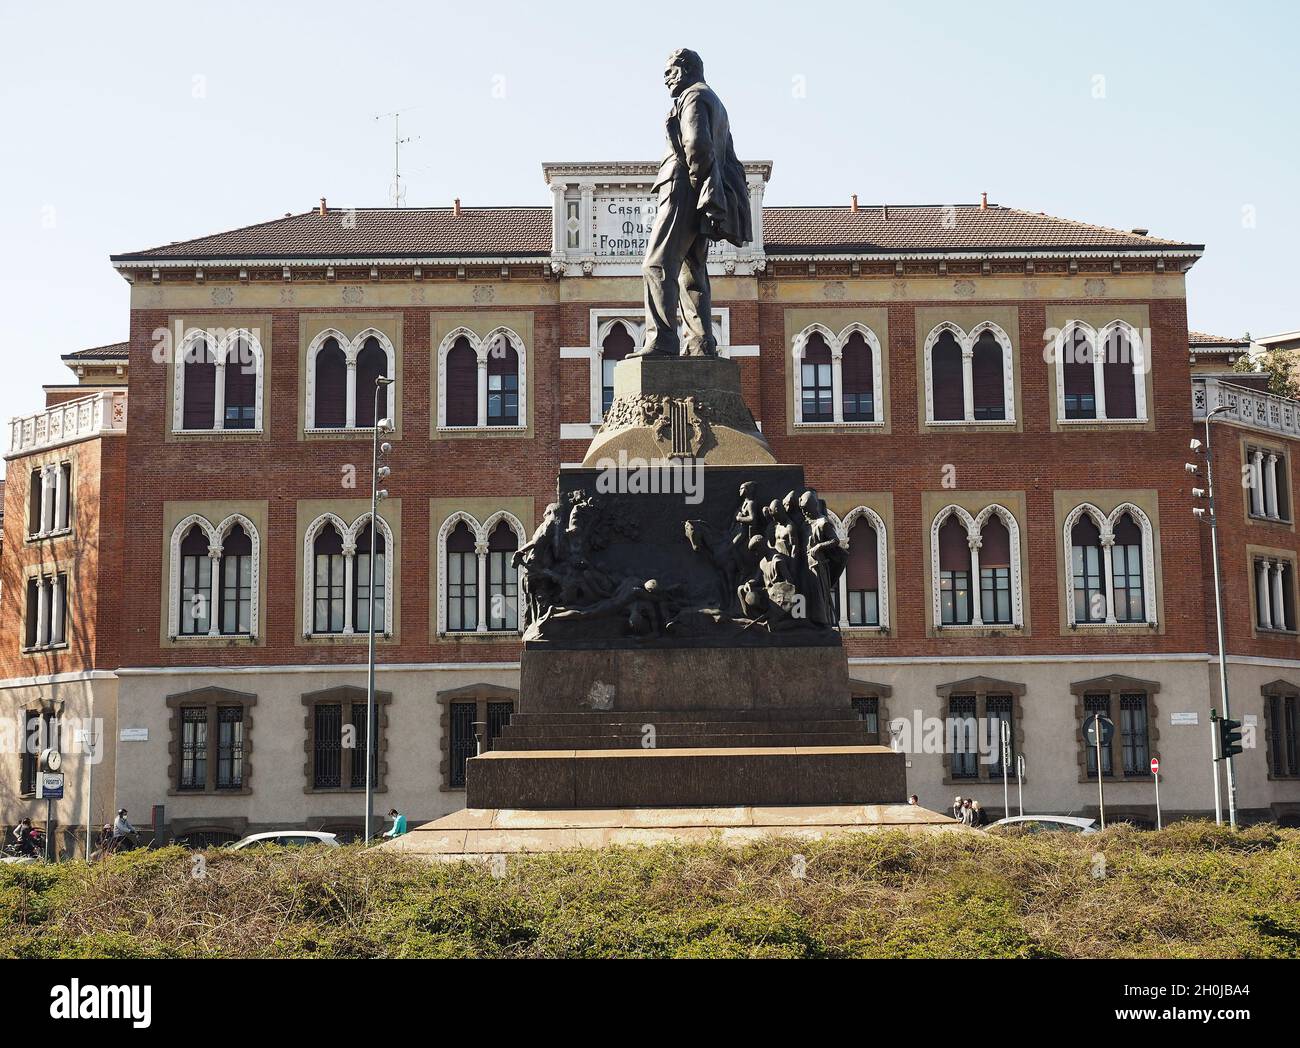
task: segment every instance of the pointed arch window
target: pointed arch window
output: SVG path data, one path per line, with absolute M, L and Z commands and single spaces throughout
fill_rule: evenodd
M 314 577 L 314 608 L 312 632 L 318 634 L 343 633 L 345 625 L 344 617 L 346 592 L 344 546 L 343 537 L 335 525 L 328 523 L 316 535 L 313 545 Z
M 462 520 L 453 529 L 446 542 L 447 601 L 448 627 L 451 631 L 474 631 L 478 626 L 478 579 L 475 537 L 466 522 Z
M 955 515 L 949 517 L 939 529 L 939 556 L 941 625 L 970 625 L 973 620 L 973 613 L 970 584 L 971 557 L 967 531 Z
M 1056 342 L 1058 417 L 1061 421 L 1086 421 L 1147 422 L 1146 350 L 1136 327 L 1116 319 L 1098 331 L 1082 321 L 1070 321 L 1058 334 Z
M 355 426 L 359 428 L 372 428 L 375 424 L 376 392 L 378 396 L 379 418 L 389 416 L 388 404 L 389 387 L 376 387 L 376 378 L 388 376 L 388 356 L 376 337 L 370 336 L 364 340 L 356 358 L 356 371 L 354 412 Z
M 503 337 L 499 337 L 498 342 L 489 349 L 487 364 L 487 425 L 492 426 L 517 426 L 519 422 L 519 365 L 518 356 L 512 345 Z
M 611 326 L 601 344 L 602 417 L 610 410 L 614 397 L 614 372 L 616 364 L 627 357 L 635 348 L 635 339 L 622 321 L 616 321 Z
M 1125 513 L 1115 525 L 1113 533 L 1112 561 L 1115 601 L 1115 617 L 1117 621 L 1128 623 L 1146 621 L 1143 578 L 1144 574 L 1142 551 L 1143 538 L 1141 529 L 1133 520 L 1131 514 Z
M 446 424 L 450 426 L 475 426 L 477 422 L 477 355 L 468 338 L 462 335 L 455 342 L 447 354 L 446 363 Z
M 965 419 L 964 404 L 965 400 L 962 349 L 957 338 L 951 330 L 945 330 L 940 333 L 931 350 L 931 358 L 933 401 L 933 420 L 938 421 L 961 421 Z
M 222 575 L 220 618 L 220 632 L 227 635 L 251 633 L 251 619 L 253 600 L 253 548 L 251 538 L 240 524 L 236 523 L 225 536 L 222 545 L 222 555 L 219 562 Z
M 1010 533 L 1001 518 L 992 514 L 982 527 L 979 551 L 981 617 L 984 624 L 993 625 L 1009 625 L 1013 623 Z
M 820 333 L 814 332 L 805 343 L 801 365 L 802 381 L 802 422 L 830 422 L 834 420 L 834 403 L 831 350 L 825 339 Z
M 978 421 L 1002 421 L 1006 419 L 1006 411 L 1003 348 L 992 331 L 984 329 L 975 341 L 972 353 L 973 417 Z
M 315 364 L 315 416 L 313 423 L 316 428 L 341 428 L 346 426 L 347 412 L 347 364 L 345 354 L 337 338 L 329 337 L 317 353 Z
M 209 338 L 200 338 L 191 342 L 184 357 L 183 370 L 183 428 L 187 430 L 208 430 L 214 428 L 217 378 L 216 349 Z
M 371 557 L 374 557 L 373 574 L 375 591 L 374 595 L 376 630 L 382 632 L 387 619 L 385 603 L 386 599 L 386 550 L 384 536 L 381 531 L 376 537 L 372 524 L 367 522 L 357 537 L 354 563 L 353 610 L 352 621 L 357 632 L 369 632 Z
M 236 336 L 227 349 L 224 369 L 224 417 L 223 428 L 227 430 L 250 430 L 256 428 L 257 376 L 257 359 L 246 337 Z
M 844 422 L 869 422 L 875 420 L 875 397 L 872 349 L 862 332 L 855 330 L 850 334 L 843 347 L 841 363 L 842 371 L 842 414 Z
M 1070 625 L 1156 625 L 1154 568 L 1154 531 L 1146 514 L 1133 503 L 1124 503 L 1107 515 L 1091 503 L 1085 503 L 1072 510 L 1065 522 L 1065 538 L 1069 555 L 1067 581 L 1071 598 L 1068 603 Z
M 501 519 L 489 536 L 487 557 L 489 606 L 487 626 L 489 630 L 513 631 L 519 629 L 518 573 L 512 562 L 519 544 L 518 537 L 506 521 Z
M 212 584 L 211 575 L 213 561 L 209 555 L 210 543 L 208 535 L 197 522 L 188 529 L 180 545 L 180 634 L 188 636 L 207 635 L 210 629 Z
M 846 571 L 847 595 L 847 624 L 852 627 L 875 627 L 881 625 L 880 610 L 880 580 L 878 566 L 878 534 L 864 515 L 858 519 L 848 531 L 849 544 Z

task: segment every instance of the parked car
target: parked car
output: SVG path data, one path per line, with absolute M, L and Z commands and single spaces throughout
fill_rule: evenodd
M 263 846 L 298 847 L 311 846 L 341 847 L 335 833 L 316 831 L 289 830 L 264 832 L 247 836 L 227 846 L 232 850 L 239 850 L 250 847 Z
M 1028 833 L 1048 832 L 1093 833 L 1099 832 L 1095 819 L 1083 817 L 1048 815 L 1034 815 L 1005 818 L 993 823 L 990 829 L 1003 828 L 1012 829 Z

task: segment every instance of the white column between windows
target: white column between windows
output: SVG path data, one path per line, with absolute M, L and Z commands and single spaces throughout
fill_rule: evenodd
M 1277 480 L 1277 468 L 1278 456 L 1273 453 L 1268 453 L 1265 460 L 1267 467 L 1265 475 L 1265 511 L 1268 518 L 1277 519 L 1279 515 Z
M 1251 511 L 1256 516 L 1264 516 L 1264 498 L 1263 489 L 1264 483 L 1263 460 L 1263 452 L 1255 448 L 1251 453 L 1252 466 L 1250 491 Z
M 40 647 L 48 646 L 49 641 L 49 583 L 46 577 L 38 577 L 35 646 Z
M 70 524 L 67 513 L 68 501 L 68 475 L 60 464 L 55 470 L 55 493 L 54 524 L 55 529 L 66 529 Z
M 972 577 L 970 586 L 971 612 L 971 624 L 978 627 L 983 625 L 982 612 L 982 583 L 979 552 L 982 542 L 982 536 L 967 537 L 971 553 L 971 567 Z
M 964 417 L 967 422 L 974 421 L 973 363 L 973 347 L 964 340 L 961 349 L 963 396 L 963 409 Z
M 62 579 L 56 575 L 51 577 L 51 606 L 49 643 L 53 646 L 64 642 L 63 629 L 66 577 Z
M 477 377 L 477 427 L 484 428 L 487 424 L 488 366 L 486 357 L 478 360 Z
M 1275 627 L 1279 629 L 1288 629 L 1293 628 L 1294 624 L 1287 621 L 1286 606 L 1284 595 L 1284 561 L 1276 560 L 1273 564 L 1271 580 L 1272 586 L 1272 593 L 1273 619 Z
M 54 530 L 55 512 L 55 499 L 54 495 L 56 482 L 55 474 L 58 467 L 48 465 L 42 467 L 41 482 L 40 523 L 39 534 L 43 536 Z
M 1271 566 L 1266 558 L 1261 558 L 1257 563 L 1257 580 L 1256 584 L 1259 619 L 1259 626 L 1264 629 L 1273 629 L 1269 575 Z
M 224 402 L 225 388 L 225 368 L 226 364 L 224 354 L 216 361 L 214 403 L 214 416 L 212 428 L 216 430 L 223 430 L 224 424 L 225 406 Z
M 1101 536 L 1106 607 L 1105 623 L 1109 625 L 1116 625 L 1113 568 L 1113 555 L 1114 535 L 1109 530 Z
M 848 593 L 847 580 L 847 572 L 841 572 L 838 582 L 839 602 L 839 625 L 841 629 L 849 627 Z
M 219 635 L 219 626 L 218 613 L 221 576 L 222 554 L 222 546 L 209 546 L 209 558 L 211 566 L 209 616 L 209 624 L 208 637 L 214 637 Z
M 1104 379 L 1105 346 L 1096 344 L 1097 336 L 1093 335 L 1093 357 L 1095 413 L 1096 419 L 1104 419 L 1108 417 L 1106 407 Z
M 355 634 L 355 626 L 353 612 L 355 600 L 355 564 L 356 544 L 344 544 L 343 551 L 345 572 L 344 589 L 344 617 L 343 634 L 348 635 Z
M 349 428 L 354 428 L 356 424 L 356 359 L 349 359 L 346 363 L 346 392 L 345 425 Z
M 832 385 L 833 407 L 832 420 L 837 423 L 843 423 L 843 386 L 842 363 L 842 348 L 836 339 L 831 343 L 832 365 Z
M 483 632 L 487 631 L 487 593 L 488 585 L 487 562 L 487 544 L 482 542 L 476 542 L 477 576 L 479 583 L 477 590 L 477 632 Z

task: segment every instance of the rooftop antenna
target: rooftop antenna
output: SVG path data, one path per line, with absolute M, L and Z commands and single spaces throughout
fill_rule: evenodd
M 375 119 L 380 120 L 390 117 L 394 120 L 394 177 L 390 189 L 390 196 L 393 206 L 400 208 L 404 205 L 405 191 L 401 186 L 400 165 L 400 150 L 402 145 L 416 140 L 419 136 L 410 136 L 403 138 L 400 133 L 400 114 L 411 111 L 412 107 L 405 110 L 396 111 L 377 115 Z

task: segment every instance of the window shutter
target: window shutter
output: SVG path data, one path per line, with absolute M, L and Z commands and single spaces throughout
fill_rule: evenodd
M 846 581 L 848 590 L 852 591 L 875 590 L 879 589 L 877 535 L 876 531 L 865 519 L 859 519 L 850 530 L 848 559 L 846 569 L 847 576 Z
M 944 331 L 931 349 L 931 374 L 933 390 L 934 419 L 938 421 L 963 420 L 965 415 L 961 348 L 952 332 Z
M 446 364 L 446 424 L 450 426 L 473 426 L 477 424 L 477 356 L 467 338 L 461 336 L 448 353 Z
M 986 521 L 981 533 L 980 562 L 981 568 L 1010 567 L 1011 563 L 1010 536 L 1007 527 L 995 514 Z
M 356 389 L 355 422 L 358 427 L 372 427 L 376 424 L 375 409 L 376 378 L 387 374 L 387 356 L 377 338 L 372 337 L 367 339 L 358 356 L 356 370 Z M 378 400 L 379 418 L 388 415 L 388 388 L 379 390 Z
M 855 395 L 863 393 L 874 393 L 872 350 L 860 332 L 853 332 L 845 344 L 842 355 L 842 388 L 845 395 Z
M 216 364 L 206 344 L 194 350 L 194 358 L 184 363 L 183 429 L 209 430 L 214 428 L 216 376 Z
M 966 530 L 957 517 L 951 516 L 940 528 L 939 541 L 940 570 L 961 571 L 969 572 L 971 565 L 970 548 Z
M 337 341 L 332 338 L 327 340 L 318 352 L 315 363 L 314 417 L 312 425 L 318 428 L 338 428 L 346 425 L 346 374 L 347 368 L 345 356 Z
M 994 419 L 1005 418 L 1004 356 L 1002 347 L 991 332 L 985 331 L 975 343 L 972 364 L 972 375 L 974 406 L 977 418 Z

